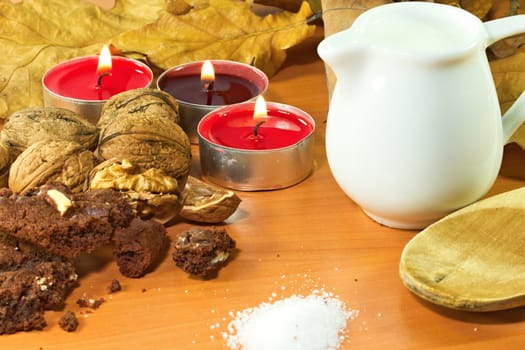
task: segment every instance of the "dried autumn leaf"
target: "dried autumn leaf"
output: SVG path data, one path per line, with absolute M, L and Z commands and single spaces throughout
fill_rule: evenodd
M 525 44 L 525 35 L 522 34 L 502 39 L 489 47 L 491 54 L 496 58 L 502 58 L 507 57 L 515 53 L 519 47 Z M 489 20 L 513 15 L 524 14 L 525 12 L 520 3 L 521 1 L 525 5 L 525 0 L 511 0 L 507 1 L 496 1 L 490 12 L 490 16 Z
M 525 50 L 522 49 L 521 51 L 509 57 L 493 61 L 490 63 L 501 107 L 503 113 L 509 108 L 525 89 Z M 520 128 L 515 132 L 511 138 L 511 141 L 519 144 L 521 148 L 525 149 L 525 124 L 522 124 Z
M 46 70 L 58 63 L 70 58 L 91 54 L 97 54 L 104 43 L 123 31 L 135 29 L 155 20 L 158 12 L 165 2 L 161 0 L 154 0 L 146 2 L 138 0 L 119 0 L 111 11 L 105 11 L 88 2 L 75 0 L 48 0 L 44 2 L 37 0 L 26 0 L 15 4 L 8 0 L 0 0 L 0 46 L 2 50 L 2 60 L 0 64 L 0 118 L 5 118 L 17 110 L 30 106 L 42 104 L 42 96 L 41 79 Z
M 290 11 L 295 12 L 299 10 L 303 1 L 304 0 L 245 0 L 249 3 L 252 2 L 258 4 L 275 7 Z M 313 10 L 316 12 L 321 10 L 321 0 L 307 0 Z
M 436 2 L 460 7 L 470 12 L 478 17 L 478 18 L 483 19 L 486 17 L 493 6 L 493 0 L 440 0 Z
M 274 74 L 286 58 L 286 49 L 299 43 L 314 33 L 314 27 L 307 24 L 306 20 L 312 13 L 309 5 L 305 2 L 297 14 L 284 11 L 276 14 L 260 17 L 253 13 L 247 3 L 228 0 L 209 0 L 206 5 L 199 1 L 199 6 L 186 14 L 176 15 L 166 12 L 160 14 L 158 20 L 139 29 L 126 32 L 114 38 L 112 44 L 122 51 L 140 52 L 148 57 L 151 62 L 164 69 L 191 61 L 207 59 L 228 59 L 254 65 L 270 76 Z

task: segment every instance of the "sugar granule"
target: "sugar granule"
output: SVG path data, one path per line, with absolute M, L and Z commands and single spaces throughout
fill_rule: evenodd
M 306 350 L 336 350 L 344 340 L 344 333 L 348 319 L 354 319 L 359 312 L 355 310 L 347 310 L 344 303 L 332 295 L 325 292 L 319 292 L 305 296 L 293 295 L 287 298 L 271 303 L 263 303 L 256 307 L 246 309 L 235 314 L 235 318 L 228 324 L 228 331 L 222 334 L 228 347 L 235 350 L 293 350 L 297 349 Z

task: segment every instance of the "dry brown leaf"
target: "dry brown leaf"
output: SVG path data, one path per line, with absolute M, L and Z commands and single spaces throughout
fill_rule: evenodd
M 493 61 L 490 63 L 501 107 L 503 113 L 509 108 L 525 89 L 525 49 L 522 48 L 520 51 L 513 55 L 508 57 Z M 512 135 L 511 141 L 519 144 L 521 148 L 525 149 L 525 123 Z
M 112 44 L 124 52 L 140 52 L 148 57 L 149 61 L 162 69 L 166 69 L 186 62 L 207 59 L 228 59 L 254 65 L 270 76 L 274 74 L 286 58 L 286 49 L 299 43 L 313 34 L 314 27 L 307 24 L 306 20 L 312 13 L 309 6 L 305 1 L 298 13 L 283 12 L 263 17 L 258 16 L 251 12 L 248 3 L 225 0 L 210 0 L 205 4 L 201 3 L 190 12 L 179 16 L 166 12 L 161 13 L 158 20 L 139 29 L 123 33 L 113 39 Z
M 495 43 L 489 48 L 491 55 L 497 58 L 502 58 L 510 56 L 516 52 L 518 48 L 525 44 L 525 35 L 522 34 L 503 39 Z M 497 1 L 491 11 L 491 15 L 489 19 L 495 19 L 503 17 L 525 13 L 525 0 L 509 0 L 507 1 Z
M 211 58 L 222 58 L 250 62 L 254 59 L 257 65 L 271 76 L 285 59 L 285 49 L 296 44 L 314 32 L 312 27 L 306 25 L 304 19 L 311 14 L 307 5 L 296 14 L 283 12 L 275 16 L 260 18 L 252 14 L 244 4 L 231 0 L 214 1 L 196 0 L 190 3 L 195 6 L 189 13 L 179 16 L 170 15 L 165 8 L 165 0 L 117 0 L 113 9 L 106 10 L 84 1 L 72 0 L 28 0 L 15 4 L 8 0 L 0 0 L 0 45 L 3 59 L 0 65 L 0 119 L 4 119 L 18 109 L 43 104 L 41 81 L 44 72 L 56 64 L 71 58 L 98 53 L 101 47 L 115 38 L 121 50 L 129 50 L 144 54 L 161 67 L 166 69 L 173 64 L 207 55 Z M 179 42 L 160 41 L 166 38 L 162 33 Z M 221 35 L 221 41 L 217 41 L 216 35 Z
M 493 0 L 438 0 L 437 3 L 447 4 L 460 7 L 470 12 L 478 17 L 478 18 L 483 19 L 486 17 L 493 6 Z
M 174 15 L 180 15 L 188 13 L 194 7 L 185 1 L 181 0 L 166 0 L 165 9 L 168 13 L 170 13 Z
M 492 60 L 490 64 L 497 90 L 501 108 L 503 114 L 509 108 L 525 89 L 525 48 L 518 49 L 525 41 L 525 35 L 519 35 L 502 40 L 491 46 L 491 52 L 501 59 Z M 515 1 L 509 0 L 508 2 L 504 1 L 499 1 L 495 3 L 495 7 L 492 13 L 492 19 L 500 18 L 508 15 L 521 14 L 525 13 L 525 0 Z M 518 144 L 521 148 L 525 149 L 525 123 L 513 134 L 510 141 Z
M 299 11 L 303 0 L 244 0 L 247 2 L 251 2 L 262 5 L 275 7 L 283 9 L 294 12 Z M 314 12 L 321 10 L 321 0 L 308 0 L 311 7 Z

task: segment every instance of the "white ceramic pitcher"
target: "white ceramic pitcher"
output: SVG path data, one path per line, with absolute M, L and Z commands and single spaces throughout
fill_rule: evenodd
M 337 78 L 329 108 L 326 136 L 326 148 L 329 165 L 338 184 L 367 214 L 379 223 L 396 228 L 413 229 L 422 228 L 451 212 L 481 198 L 491 187 L 499 171 L 504 145 L 525 118 L 525 98 L 523 93 L 502 119 L 495 87 L 485 52 L 488 46 L 498 40 L 525 31 L 525 15 L 513 16 L 484 23 L 466 11 L 452 6 L 425 2 L 399 2 L 373 8 L 360 15 L 349 29 L 325 38 L 318 47 L 319 56 L 333 69 Z

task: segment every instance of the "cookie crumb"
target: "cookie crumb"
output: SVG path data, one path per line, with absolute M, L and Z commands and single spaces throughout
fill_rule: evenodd
M 81 307 L 83 308 L 87 308 L 96 309 L 102 305 L 103 302 L 104 304 L 105 298 L 93 299 L 79 298 L 76 303 Z
M 113 279 L 111 283 L 107 288 L 108 293 L 114 293 L 122 290 L 122 288 L 119 281 L 115 279 Z
M 75 315 L 72 311 L 68 310 L 62 316 L 59 321 L 59 326 L 64 330 L 68 332 L 72 332 L 76 330 L 79 324 L 78 320 Z
M 236 247 L 236 242 L 232 239 L 224 228 L 212 227 L 194 227 L 179 234 L 175 242 L 175 248 L 172 257 L 177 267 L 194 276 L 206 279 L 213 278 L 226 263 L 230 256 L 230 254 Z

